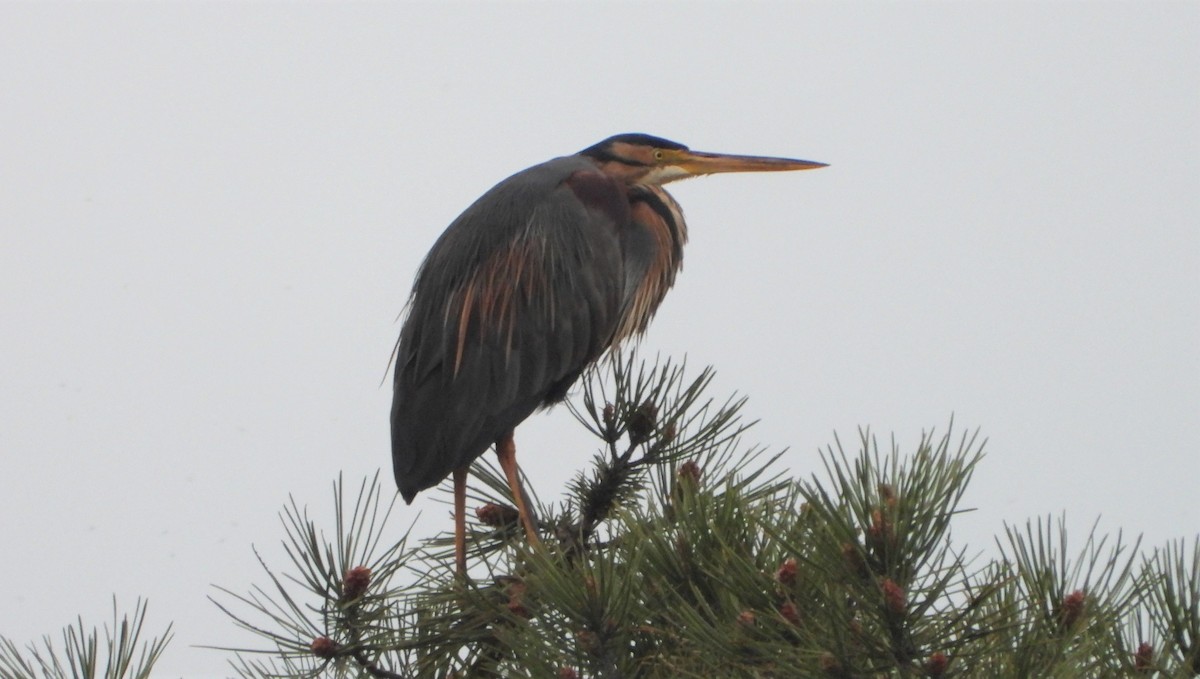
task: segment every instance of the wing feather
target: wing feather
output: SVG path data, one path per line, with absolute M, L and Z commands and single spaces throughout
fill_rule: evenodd
M 397 482 L 406 500 L 469 463 L 541 405 L 560 399 L 582 370 L 607 347 L 617 327 L 625 287 L 618 213 L 588 204 L 566 182 L 572 174 L 594 167 L 581 158 L 563 158 L 526 170 L 495 186 L 448 227 L 422 264 L 399 341 L 391 418 L 394 466 Z

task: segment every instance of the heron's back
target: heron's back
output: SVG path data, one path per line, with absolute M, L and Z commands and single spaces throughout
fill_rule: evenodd
M 586 159 L 566 156 L 515 174 L 486 193 L 447 228 L 422 264 L 398 344 L 391 423 L 394 469 L 398 486 L 406 501 L 473 461 L 540 406 L 561 400 L 583 369 L 606 349 L 616 328 L 624 294 L 620 209 L 629 209 L 616 185 L 583 202 L 569 184 L 571 178 L 596 170 Z

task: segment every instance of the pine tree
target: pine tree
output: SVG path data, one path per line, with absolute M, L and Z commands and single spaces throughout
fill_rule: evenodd
M 234 651 L 233 668 L 242 677 L 507 677 L 605 679 L 644 677 L 1190 677 L 1200 675 L 1200 536 L 1144 554 L 1135 542 L 1091 534 L 1073 551 L 1061 520 L 1041 519 L 1008 527 L 988 561 L 952 541 L 950 527 L 986 444 L 976 433 L 929 432 L 907 454 L 862 430 L 852 455 L 839 441 L 821 453 L 823 470 L 809 478 L 789 478 L 776 455 L 744 443 L 743 398 L 717 402 L 705 397 L 713 371 L 693 377 L 672 362 L 642 364 L 635 354 L 617 354 L 587 377 L 572 415 L 597 439 L 598 453 L 555 502 L 534 498 L 544 548 L 528 548 L 502 476 L 485 458 L 474 466 L 468 544 L 469 578 L 455 575 L 451 536 L 393 541 L 395 492 L 376 476 L 351 489 L 340 479 L 334 484 L 334 520 L 328 532 L 294 499 L 283 510 L 288 561 L 282 568 L 261 562 L 268 582 L 245 593 L 223 588 L 213 600 L 259 642 Z M 36 676 L 13 643 L 0 642 L 0 670 L 15 677 Z
M 171 638 L 170 626 L 159 636 L 144 641 L 142 633 L 146 612 L 146 603 L 140 599 L 135 605 L 133 615 L 119 615 L 117 602 L 114 598 L 112 626 L 104 626 L 104 644 L 100 644 L 100 633 L 95 627 L 86 627 L 81 619 L 63 629 L 61 650 L 50 636 L 43 637 L 40 644 L 30 643 L 23 650 L 9 639 L 0 637 L 0 678 L 9 679 L 149 679 L 155 662 L 160 658 Z

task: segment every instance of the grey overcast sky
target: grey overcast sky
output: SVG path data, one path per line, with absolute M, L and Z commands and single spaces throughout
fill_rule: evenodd
M 798 475 L 818 470 L 817 449 L 866 425 L 910 451 L 923 428 L 979 428 L 990 441 L 954 538 L 988 552 L 1003 523 L 1065 512 L 1071 529 L 1144 534 L 1150 546 L 1197 535 L 1200 424 L 1200 3 L 861 3 L 746 4 L 0 4 L 0 451 L 2 455 L 0 635 L 27 641 L 75 620 L 104 621 L 114 593 L 125 607 L 148 596 L 151 628 L 177 623 L 161 676 L 224 675 L 224 655 L 192 646 L 247 642 L 205 598 L 215 583 L 241 591 L 262 580 L 250 544 L 280 565 L 278 510 L 290 494 L 326 517 L 332 479 L 390 472 L 387 424 L 390 389 L 380 383 L 415 269 L 437 235 L 468 203 L 507 174 L 624 131 L 650 132 L 705 150 L 796 156 L 832 164 L 814 173 L 709 177 L 675 186 L 693 233 L 684 271 L 645 340 L 646 349 L 718 368 L 713 395 L 749 394 L 750 441 L 790 450 L 784 461 Z M 536 416 L 518 431 L 519 455 L 541 496 L 548 500 L 594 451 L 562 408 Z M 451 527 L 446 508 L 426 493 L 393 524 L 397 535 L 416 516 L 418 536 Z

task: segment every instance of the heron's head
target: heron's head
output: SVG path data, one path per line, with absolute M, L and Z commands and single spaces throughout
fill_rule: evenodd
M 825 163 L 784 158 L 721 154 L 692 151 L 682 144 L 645 134 L 631 133 L 613 136 L 579 153 L 598 165 L 605 174 L 627 183 L 657 185 L 697 176 L 726 172 L 752 172 L 801 170 L 825 167 Z

